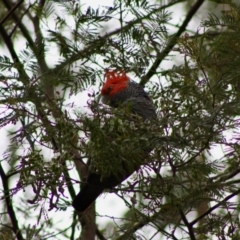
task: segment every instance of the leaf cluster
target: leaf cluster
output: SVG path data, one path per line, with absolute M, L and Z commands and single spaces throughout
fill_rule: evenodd
M 56 209 L 61 205 L 64 209 L 70 201 L 66 196 L 67 188 L 72 198 L 75 194 L 73 187 L 78 180 L 70 178 L 74 162 L 82 181 L 87 165 L 93 171 L 100 172 L 104 178 L 113 173 L 117 176 L 124 172 L 138 170 L 126 183 L 115 189 L 116 194 L 124 200 L 129 210 L 127 220 L 122 219 L 121 223 L 125 230 L 121 232 L 121 227 L 116 228 L 115 239 L 133 239 L 141 236 L 139 229 L 150 225 L 156 235 L 160 233 L 171 239 L 177 239 L 177 230 L 194 240 L 198 234 L 203 239 L 213 235 L 221 239 L 235 239 L 239 236 L 237 216 L 239 211 L 239 133 L 239 61 L 240 57 L 239 38 L 239 23 L 240 15 L 239 6 L 227 1 L 229 9 L 220 15 L 212 14 L 202 22 L 202 33 L 179 35 L 170 35 L 167 27 L 172 16 L 167 10 L 170 6 L 182 1 L 173 1 L 168 4 L 151 5 L 148 1 L 115 1 L 112 7 L 85 8 L 74 3 L 46 3 L 39 1 L 29 6 L 25 2 L 20 8 L 19 14 L 13 12 L 7 25 L 0 28 L 3 43 L 9 51 L 11 56 L 0 55 L 0 102 L 2 109 L 0 120 L 1 129 L 11 124 L 10 145 L 1 160 L 0 173 L 4 188 L 1 193 L 1 198 L 5 200 L 7 212 L 13 225 L 13 231 L 17 238 L 22 240 L 21 230 L 15 220 L 12 206 L 18 205 L 12 195 L 19 194 L 20 190 L 31 189 L 31 198 L 28 203 L 38 207 L 46 204 L 48 209 Z M 145 82 L 154 75 L 155 79 L 148 84 L 149 92 L 154 100 L 158 113 L 158 121 L 144 123 L 138 118 L 132 118 L 127 111 L 113 110 L 108 114 L 105 109 L 88 105 L 92 113 L 83 114 L 75 105 L 65 104 L 69 98 L 94 87 L 98 89 L 101 85 L 102 74 L 104 68 L 124 69 Z M 161 57 L 170 52 L 174 46 L 172 53 L 180 57 L 180 64 L 163 71 L 159 65 L 162 61 Z M 28 43 L 16 53 L 11 36 L 15 28 Z M 188 213 L 192 214 L 202 204 L 208 205 L 207 209 L 190 220 Z M 53 46 L 57 48 L 54 64 L 49 67 L 47 61 L 52 52 Z M 32 24 L 33 33 L 27 30 L 22 21 L 23 14 Z M 38 222 L 45 218 L 46 213 L 44 207 L 40 207 Z M 73 240 L 76 226 L 76 215 L 71 223 Z M 86 222 L 84 218 L 79 220 L 82 226 L 82 235 L 86 230 Z M 215 148 L 223 150 L 221 156 L 210 153 Z M 39 230 L 34 230 L 28 236 L 43 235 Z M 53 28 L 49 22 L 53 15 L 56 16 Z M 89 97 L 98 97 L 98 92 L 91 91 Z M 3 4 L 9 12 L 8 3 L 4 0 Z M 13 178 L 16 183 L 13 187 L 9 184 Z M 116 28 L 110 29 L 110 23 L 116 24 Z M 77 95 L 77 101 L 82 102 L 82 96 Z M 175 26 L 183 32 L 187 28 Z M 45 150 L 51 152 L 46 158 Z M 172 223 L 172 232 L 167 229 Z M 3 163 L 10 168 L 3 169 Z M 186 19 L 194 9 L 194 5 Z M 155 69 L 154 73 L 148 69 Z

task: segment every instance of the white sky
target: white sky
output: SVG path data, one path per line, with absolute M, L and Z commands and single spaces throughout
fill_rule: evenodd
M 107 222 L 112 222 L 112 219 L 108 217 L 121 217 L 123 213 L 127 209 L 124 202 L 117 197 L 112 193 L 110 194 L 102 194 L 98 199 L 96 203 L 96 207 L 97 213 L 102 216 L 97 218 L 97 223 L 100 229 L 105 226 Z M 73 208 L 69 207 L 65 212 L 55 211 L 48 212 L 49 219 L 55 219 L 60 230 L 71 224 L 71 217 L 73 212 Z M 16 129 L 16 126 L 9 125 L 0 129 L 0 147 L 0 155 L 2 160 L 3 156 L 9 143 L 7 135 L 9 130 Z M 87 111 L 86 107 L 86 102 L 88 98 L 86 91 L 85 93 L 72 97 L 66 101 L 66 104 L 74 102 L 74 104 Z M 184 19 L 185 15 L 182 14 L 186 11 L 181 7 L 184 6 L 179 4 L 172 9 L 174 14 L 172 16 L 173 18 L 171 22 L 175 24 L 176 22 L 179 23 Z M 201 12 L 201 18 L 197 13 L 197 17 L 189 24 L 188 29 L 195 31 L 199 28 L 200 22 L 203 13 L 207 15 L 207 10 Z M 51 66 L 55 65 L 57 60 L 56 54 L 53 47 L 47 57 L 47 61 L 50 67 Z M 29 198 L 29 191 L 24 192 L 23 194 L 19 193 L 14 198 L 17 203 L 17 197 L 21 202 L 21 204 L 26 204 L 25 199 Z M 91 1 L 91 6 L 96 8 L 100 5 L 98 0 L 92 0 L 90 1 L 86 0 L 81 2 L 81 4 L 85 4 L 86 9 Z M 18 52 L 25 48 L 25 40 L 21 39 L 18 39 L 17 45 L 16 49 Z M 174 63 L 173 59 L 172 62 L 168 60 L 169 61 L 164 61 L 161 65 L 161 69 L 166 69 L 170 68 Z M 218 157 L 222 156 L 222 152 L 219 148 L 214 151 L 214 157 Z M 31 225 L 37 223 L 31 219 L 28 222 L 27 218 L 23 217 L 22 222 L 26 222 Z M 149 235 L 150 228 L 145 228 L 140 231 L 145 235 Z M 105 6 L 112 6 L 112 1 L 110 0 L 103 1 Z M 44 155 L 48 158 L 52 157 L 50 152 L 45 152 Z M 1 54 L 9 55 L 5 48 L 1 50 L 3 51 Z M 72 176 L 77 179 L 77 174 L 75 171 Z M 51 24 L 54 29 L 55 26 L 55 22 L 53 20 Z M 11 184 L 15 187 L 16 182 L 12 181 Z M 57 239 L 66 239 L 59 236 L 58 235 Z M 160 238 L 157 236 L 152 239 L 155 240 Z M 78 190 L 78 186 L 75 187 L 76 193 Z M 38 211 L 35 211 L 35 214 L 38 215 Z M 172 28 L 173 32 L 176 29 Z M 91 91 L 92 89 L 87 90 Z M 169 25 L 169 29 L 171 28 Z M 93 89 L 96 91 L 97 89 Z M 6 162 L 4 165 L 6 166 Z

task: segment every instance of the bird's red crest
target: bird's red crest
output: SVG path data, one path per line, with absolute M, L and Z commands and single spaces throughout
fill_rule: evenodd
M 101 93 L 103 95 L 109 95 L 110 97 L 122 90 L 126 89 L 127 85 L 129 81 L 129 77 L 127 76 L 125 72 L 121 71 L 122 72 L 118 72 L 114 70 L 106 70 L 105 73 L 106 82 L 104 84 L 102 88 Z

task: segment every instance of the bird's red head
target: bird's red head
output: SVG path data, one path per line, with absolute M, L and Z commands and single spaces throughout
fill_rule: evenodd
M 101 95 L 111 97 L 115 95 L 117 93 L 127 88 L 129 82 L 129 78 L 126 74 L 125 72 L 119 72 L 112 70 L 106 70 L 105 73 L 106 82 L 104 84 L 101 90 Z

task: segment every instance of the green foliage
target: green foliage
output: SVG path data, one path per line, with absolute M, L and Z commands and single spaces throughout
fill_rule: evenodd
M 56 218 L 48 218 L 47 209 L 52 210 L 72 211 L 70 204 L 75 194 L 74 187 L 78 190 L 78 180 L 72 171 L 76 168 L 81 177 L 81 182 L 86 179 L 86 165 L 93 171 L 100 172 L 103 178 L 113 173 L 117 176 L 127 170 L 137 170 L 134 175 L 114 190 L 115 194 L 125 202 L 128 210 L 119 221 L 110 216 L 112 232 L 108 233 L 104 224 L 99 225 L 106 230 L 103 234 L 113 239 L 147 239 L 163 236 L 167 239 L 179 239 L 179 232 L 182 238 L 195 239 L 208 239 L 214 237 L 221 239 L 239 239 L 239 233 L 239 150 L 240 54 L 240 6 L 229 1 L 219 1 L 226 4 L 226 10 L 221 12 L 213 12 L 204 20 L 196 33 L 187 33 L 176 39 L 169 29 L 170 21 L 175 18 L 170 7 L 182 1 L 169 2 L 161 1 L 156 5 L 146 1 L 114 1 L 113 6 L 101 6 L 97 8 L 81 5 L 74 1 L 57 3 L 44 1 L 20 4 L 18 11 L 9 12 L 8 1 L 4 0 L 0 5 L 4 8 L 0 14 L 8 20 L 0 26 L 1 43 L 9 53 L 0 54 L 0 102 L 1 106 L 0 125 L 2 129 L 11 126 L 8 137 L 10 142 L 1 159 L 0 175 L 2 180 L 0 196 L 6 205 L 1 210 L 6 218 L 1 222 L 0 237 L 13 239 L 6 226 L 10 226 L 17 239 L 47 238 L 59 236 L 59 239 L 74 239 L 78 228 L 76 215 L 72 217 L 72 223 L 60 230 L 56 223 Z M 148 91 L 154 101 L 158 114 L 157 121 L 144 123 L 137 117 L 130 116 L 128 109 L 107 109 L 97 100 L 105 68 L 123 69 L 136 78 L 147 82 Z M 85 225 L 94 220 L 89 216 L 78 218 L 82 228 L 81 239 L 87 239 L 86 229 L 95 229 Z M 173 55 L 178 56 L 179 63 L 163 71 L 161 64 L 163 60 L 170 60 Z M 87 113 L 83 113 L 81 108 L 70 102 L 72 95 L 80 105 L 87 106 Z M 86 104 L 82 95 L 86 90 L 90 99 Z M 21 217 L 33 222 L 16 221 L 14 216 Z M 177 24 L 173 27 L 184 32 L 186 28 Z M 104 239 L 98 228 L 97 234 L 100 239 Z M 49 56 L 55 56 L 54 62 L 49 62 Z M 26 43 L 19 46 L 18 39 Z M 141 228 L 152 233 L 142 233 Z M 185 21 L 190 21 L 188 13 Z M 200 209 L 203 205 L 207 206 L 204 210 Z
M 100 120 L 97 116 L 92 119 L 87 118 L 83 119 L 83 125 L 85 125 L 85 134 L 89 136 L 90 140 L 86 143 L 86 147 L 84 150 L 86 154 L 91 160 L 91 169 L 100 172 L 103 178 L 108 176 L 113 173 L 120 176 L 126 171 L 128 172 L 132 172 L 140 167 L 145 161 L 147 154 L 153 147 L 149 140 L 149 138 L 153 135 L 152 131 L 153 127 L 150 122 L 146 125 L 139 119 L 125 121 L 122 119 L 128 119 L 130 115 L 126 112 L 122 112 L 118 109 L 114 116 L 108 117 L 102 117 L 100 114 Z M 99 122 L 103 122 L 103 126 L 99 128 Z

